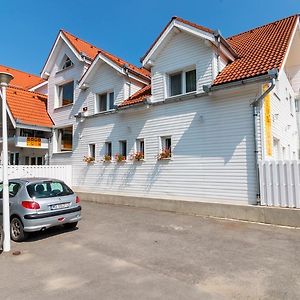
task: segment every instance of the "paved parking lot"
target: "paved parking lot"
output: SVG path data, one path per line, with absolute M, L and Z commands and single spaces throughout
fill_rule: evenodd
M 22 255 L 0 254 L 0 299 L 143 299 L 300 299 L 300 230 L 182 215 L 145 209 L 96 204 L 83 202 L 83 219 L 78 230 L 68 231 L 57 228 L 49 230 L 44 233 L 34 234 L 29 241 L 20 244 L 12 243 L 13 251 L 20 250 Z

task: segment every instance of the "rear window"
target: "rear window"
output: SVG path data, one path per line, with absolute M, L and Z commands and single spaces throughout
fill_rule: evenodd
M 45 181 L 41 182 L 38 182 L 27 185 L 27 189 L 28 193 L 31 198 L 46 198 L 60 196 L 65 196 L 73 194 L 73 192 L 67 185 L 62 182 L 56 181 Z

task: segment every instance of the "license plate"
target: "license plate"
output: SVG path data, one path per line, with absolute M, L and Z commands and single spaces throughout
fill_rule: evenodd
M 50 208 L 51 210 L 62 209 L 68 208 L 70 205 L 70 203 L 63 203 L 61 204 L 55 204 L 50 206 Z

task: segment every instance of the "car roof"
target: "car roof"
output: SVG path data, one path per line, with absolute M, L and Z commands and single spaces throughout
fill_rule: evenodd
M 12 181 L 20 181 L 24 183 L 32 183 L 44 181 L 57 181 L 62 182 L 62 180 L 52 178 L 42 177 L 27 177 L 23 178 L 16 178 L 8 180 L 11 182 Z

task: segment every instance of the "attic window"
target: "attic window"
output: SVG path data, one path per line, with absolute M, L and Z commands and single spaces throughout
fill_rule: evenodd
M 196 91 L 196 71 L 197 70 L 193 69 L 191 70 L 183 71 L 175 73 L 169 75 L 169 96 L 174 96 L 178 95 L 192 92 Z
M 69 57 L 66 56 L 64 60 L 64 62 L 62 66 L 62 70 L 64 70 L 72 66 L 73 66 L 73 62 L 71 61 Z

